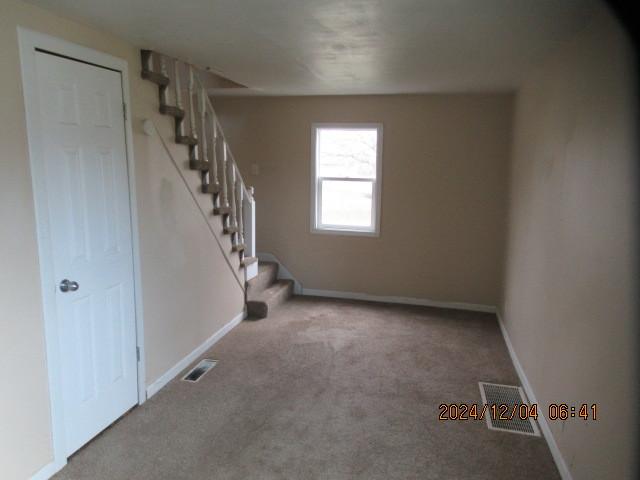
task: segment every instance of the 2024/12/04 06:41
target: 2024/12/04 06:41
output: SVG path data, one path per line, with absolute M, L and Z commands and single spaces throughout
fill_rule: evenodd
M 494 420 L 512 420 L 517 417 L 522 420 L 531 419 L 538 420 L 539 408 L 537 404 L 493 404 L 441 403 L 439 407 L 439 420 L 443 421 L 452 420 L 464 421 L 469 420 L 482 420 L 488 415 Z M 566 420 L 570 418 L 578 418 L 584 420 L 597 420 L 597 404 L 581 404 L 577 406 L 571 406 L 565 403 L 549 404 L 547 419 L 552 420 Z

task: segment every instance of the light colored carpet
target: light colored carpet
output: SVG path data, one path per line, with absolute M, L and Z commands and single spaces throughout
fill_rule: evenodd
M 211 479 L 470 479 L 559 479 L 558 474 L 544 439 L 488 430 L 484 421 L 444 422 L 438 421 L 438 404 L 450 402 L 481 403 L 477 381 L 517 384 L 517 378 L 494 315 L 449 310 L 303 297 L 294 297 L 263 320 L 242 322 L 206 354 L 220 363 L 198 383 L 172 382 L 149 401 L 132 412 L 77 453 L 55 479 Z

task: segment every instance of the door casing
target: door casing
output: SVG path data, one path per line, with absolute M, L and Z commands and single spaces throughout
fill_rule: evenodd
M 36 49 L 67 57 L 71 59 L 104 67 L 121 72 L 123 97 L 125 104 L 125 136 L 129 190 L 133 257 L 136 328 L 136 342 L 140 356 L 137 366 L 138 405 L 146 401 L 142 288 L 137 207 L 129 87 L 128 65 L 125 60 L 19 26 L 17 30 L 19 44 L 31 173 L 35 207 L 46 351 L 50 401 L 52 438 L 54 459 L 32 478 L 48 478 L 65 466 L 67 462 L 65 444 L 61 371 L 55 290 L 56 280 L 53 275 L 53 254 L 51 245 L 46 185 L 44 177 L 44 158 L 41 145 L 42 131 L 40 123 L 35 57 Z

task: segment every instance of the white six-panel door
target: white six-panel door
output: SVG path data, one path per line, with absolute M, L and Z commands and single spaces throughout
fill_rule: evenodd
M 66 455 L 71 454 L 137 403 L 137 371 L 132 238 L 121 77 L 119 72 L 39 52 L 36 56 L 37 85 L 45 169 L 48 212 L 54 269 L 58 328 L 60 343 Z M 63 280 L 68 280 L 66 288 L 60 288 Z

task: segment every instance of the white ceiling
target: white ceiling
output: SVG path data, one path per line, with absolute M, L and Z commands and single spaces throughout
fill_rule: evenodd
M 592 14 L 596 0 L 82 0 L 29 0 L 36 4 L 63 15 L 81 20 L 123 37 L 139 47 L 149 48 L 205 66 L 234 81 L 248 86 L 253 94 L 367 94 L 504 90 L 515 88 L 533 65 L 581 27 Z

